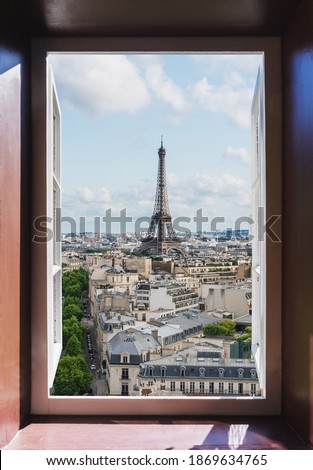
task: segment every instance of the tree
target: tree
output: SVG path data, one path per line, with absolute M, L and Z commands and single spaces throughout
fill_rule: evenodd
M 224 327 L 227 329 L 229 337 L 230 336 L 234 336 L 236 333 L 236 323 L 232 320 L 227 320 L 227 319 L 219 322 L 219 325 Z
M 83 316 L 83 313 L 82 306 L 81 306 L 74 304 L 69 304 L 64 307 L 62 311 L 63 319 L 67 319 L 73 316 L 74 316 L 79 320 L 81 320 Z
M 81 283 L 75 282 L 77 283 L 68 283 L 64 285 L 63 290 L 64 297 L 72 296 L 81 298 L 82 292 L 82 288 L 80 284 Z
M 235 328 L 236 324 L 234 321 L 230 320 L 222 320 L 220 322 L 208 325 L 203 326 L 203 332 L 205 336 L 234 336 L 236 332 Z
M 228 336 L 228 332 L 227 328 L 224 327 L 219 325 L 218 323 L 214 323 L 214 324 L 205 325 L 203 328 L 203 332 L 205 336 Z
M 76 395 L 81 395 L 88 392 L 90 388 L 90 384 L 92 379 L 92 375 L 88 369 L 85 358 L 81 355 L 79 356 L 65 356 L 60 359 L 54 382 L 54 395 L 63 395 L 67 396 Z
M 80 297 L 68 295 L 64 299 L 64 303 L 63 305 L 64 307 L 69 304 L 81 305 L 81 301 Z
M 252 333 L 252 327 L 250 326 L 246 326 L 242 335 L 237 338 L 238 341 L 242 341 L 244 340 L 251 339 Z
M 67 318 L 63 320 L 62 330 L 63 344 L 63 348 L 65 348 L 68 341 L 71 336 L 74 335 L 77 337 L 82 347 L 83 347 L 83 335 L 84 329 L 78 320 L 76 316 L 73 315 L 69 318 Z
M 67 343 L 64 350 L 64 356 L 78 356 L 83 353 L 83 349 L 82 345 L 77 337 L 73 333 L 67 342 Z

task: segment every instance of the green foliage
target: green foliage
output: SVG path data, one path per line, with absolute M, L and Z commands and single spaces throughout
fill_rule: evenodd
M 63 327 L 62 331 L 63 341 L 63 348 L 65 348 L 67 344 L 68 341 L 72 335 L 75 335 L 79 341 L 82 347 L 83 347 L 83 337 L 84 329 L 75 315 L 74 317 L 74 315 L 69 318 L 65 319 L 63 319 Z
M 219 325 L 220 324 L 216 323 L 214 324 L 210 324 L 203 327 L 203 332 L 205 336 L 227 336 L 227 328 L 224 327 Z
M 90 384 L 92 379 L 92 375 L 89 371 L 85 358 L 81 355 L 77 356 L 66 356 L 60 359 L 54 382 L 54 394 L 59 396 L 62 395 L 68 396 L 75 395 L 81 395 L 88 392 L 90 388 Z
M 81 343 L 77 337 L 73 334 L 72 335 L 67 342 L 66 346 L 65 347 L 63 355 L 66 356 L 78 356 L 83 353 L 83 348 Z
M 230 336 L 234 336 L 236 333 L 236 322 L 232 320 L 227 320 L 228 319 L 224 320 L 223 319 L 220 323 L 219 321 L 219 325 L 224 327 L 227 329 L 229 337 Z
M 89 391 L 92 377 L 87 365 L 86 360 L 82 354 L 83 350 L 83 335 L 84 329 L 80 324 L 83 314 L 83 307 L 81 301 L 84 291 L 88 291 L 88 272 L 81 268 L 80 269 L 65 273 L 62 277 L 62 288 L 64 297 L 62 315 L 63 313 L 63 357 L 60 359 L 54 383 L 54 391 L 55 395 L 80 395 Z
M 251 338 L 252 334 L 252 328 L 251 326 L 247 326 L 246 328 L 245 326 L 244 333 L 236 339 L 239 341 L 241 341 L 246 340 Z
M 247 334 L 243 334 L 237 338 L 237 342 L 238 341 L 240 342 L 251 338 L 251 335 Z
M 148 256 L 144 253 L 143 253 L 132 251 L 131 254 L 132 256 L 139 257 L 145 257 Z
M 69 304 L 65 306 L 62 311 L 63 319 L 68 319 L 72 317 L 73 316 L 77 317 L 78 320 L 81 320 L 83 316 L 83 310 L 81 305 L 73 304 Z
M 214 324 L 205 325 L 203 328 L 203 332 L 205 336 L 234 336 L 236 332 L 235 328 L 236 324 L 234 321 L 230 320 L 223 320 L 219 322 Z
M 66 305 L 72 304 L 81 306 L 81 301 L 80 297 L 75 296 L 71 296 L 69 295 L 64 298 L 64 302 L 63 307 L 68 306 Z
M 83 291 L 88 289 L 88 272 L 82 268 L 79 268 L 79 269 L 68 272 L 62 275 L 62 283 L 64 295 L 74 295 L 80 297 L 81 297 Z M 78 295 L 67 293 L 66 292 L 69 287 L 75 285 L 75 286 L 79 285 L 80 288 L 78 292 Z
M 69 283 L 71 284 L 64 285 L 63 289 L 63 293 L 64 297 L 68 297 L 70 296 L 77 297 L 81 297 L 82 291 L 81 285 L 78 283 L 73 284 Z

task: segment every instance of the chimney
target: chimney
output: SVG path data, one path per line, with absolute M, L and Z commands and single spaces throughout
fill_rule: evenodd
M 158 330 L 156 329 L 152 330 L 151 332 L 155 340 L 158 341 Z

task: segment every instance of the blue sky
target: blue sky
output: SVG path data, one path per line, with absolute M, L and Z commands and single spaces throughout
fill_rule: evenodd
M 167 179 L 170 211 L 173 219 L 181 216 L 193 218 L 200 207 L 209 220 L 218 217 L 225 217 L 225 224 L 220 224 L 220 228 L 233 227 L 236 218 L 251 215 L 250 111 L 260 55 L 144 54 L 125 55 L 100 54 L 96 55 L 50 55 L 48 60 L 52 63 L 62 114 L 62 157 L 63 215 L 75 218 L 86 217 L 88 230 L 92 230 L 94 216 L 104 216 L 107 209 L 112 208 L 112 215 L 118 215 L 123 208 L 132 219 L 153 214 L 159 149 L 162 134 L 167 153 L 166 158 Z M 133 226 L 130 222 L 126 227 L 132 232 Z M 210 230 L 210 222 L 202 228 Z M 194 224 L 190 223 L 190 229 L 194 230 Z

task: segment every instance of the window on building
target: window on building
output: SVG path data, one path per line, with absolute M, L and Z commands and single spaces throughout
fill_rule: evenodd
M 122 368 L 122 379 L 129 379 L 129 369 L 127 368 Z
M 176 390 L 176 383 L 175 381 L 171 381 L 170 384 L 170 391 L 173 392 Z
M 223 383 L 219 383 L 219 393 L 222 394 L 224 393 L 224 383 L 222 382 Z
M 183 393 L 185 393 L 186 389 L 186 383 L 184 382 L 180 382 L 180 391 Z
M 124 396 L 128 396 L 129 394 L 129 388 L 128 383 L 122 383 L 121 395 Z
M 214 382 L 209 382 L 209 393 L 213 394 L 214 392 Z
M 228 392 L 229 394 L 233 394 L 234 392 L 234 385 L 231 381 L 228 385 Z
M 199 382 L 199 393 L 204 393 L 204 382 Z
M 32 413 L 41 413 L 49 411 L 54 413 L 61 409 L 80 412 L 80 400 L 56 399 L 47 392 L 48 375 L 47 366 L 53 371 L 53 355 L 49 352 L 51 338 L 47 334 L 47 324 L 58 315 L 49 310 L 57 296 L 53 282 L 50 297 L 46 277 L 42 273 L 52 272 L 55 258 L 49 259 L 47 247 L 34 247 L 34 259 L 33 334 L 39 331 L 48 345 L 47 352 L 38 351 L 39 345 L 33 344 L 33 356 L 39 364 L 33 374 Z M 264 403 L 255 402 L 257 409 L 264 407 L 272 412 L 279 409 L 280 384 L 266 383 L 265 357 L 271 357 L 270 371 L 279 369 L 279 331 L 277 325 L 279 325 L 280 307 L 279 301 L 271 305 L 270 298 L 280 299 L 279 270 L 279 257 L 280 249 L 271 247 L 268 251 L 263 250 L 260 258 L 266 259 L 267 268 L 272 264 L 273 270 L 269 268 L 270 278 L 265 277 L 265 268 L 259 277 L 260 297 L 259 307 L 263 316 L 262 327 L 258 334 L 258 341 L 253 340 L 258 375 L 261 380 L 261 391 Z M 237 39 L 236 51 L 265 51 L 267 58 L 265 66 L 267 94 L 268 101 L 274 98 L 276 105 L 268 108 L 264 116 L 262 130 L 261 119 L 257 121 L 258 142 L 263 139 L 263 153 L 267 163 L 266 171 L 276 183 L 267 188 L 266 201 L 271 203 L 266 208 L 270 215 L 275 207 L 280 208 L 280 183 L 278 174 L 280 161 L 280 125 L 281 121 L 279 101 L 280 97 L 279 49 L 277 40 L 260 39 L 254 40 Z M 33 113 L 34 132 L 37 136 L 34 140 L 34 164 L 37 175 L 41 174 L 42 182 L 40 188 L 34 189 L 34 200 L 39 201 L 42 196 L 44 201 L 34 204 L 34 215 L 46 214 L 46 204 L 47 194 L 37 194 L 50 184 L 46 172 L 46 163 L 41 160 L 47 149 L 45 135 L 47 122 L 45 110 L 46 94 L 46 70 L 44 65 L 47 53 L 63 52 L 58 41 L 50 40 L 34 41 L 34 68 L 33 83 L 36 88 Z M 77 44 L 77 52 L 89 50 L 91 43 L 96 53 L 106 49 L 106 42 L 98 38 L 89 42 L 87 47 L 85 40 L 74 40 L 69 46 L 73 51 L 73 45 Z M 219 50 L 226 43 L 206 38 L 200 50 Z M 244 410 L 242 400 L 233 403 L 237 410 Z M 188 50 L 195 41 L 182 42 L 185 46 L 180 50 Z M 261 106 L 255 111 L 261 115 L 264 92 L 258 102 Z M 52 214 L 57 203 L 57 194 L 53 192 Z M 266 156 L 265 153 L 265 127 L 271 131 L 266 141 Z M 43 309 L 47 311 L 47 321 L 41 321 Z M 229 42 L 227 49 L 235 52 L 233 42 Z M 267 328 L 266 318 L 270 318 L 273 328 Z M 84 410 L 88 411 L 88 403 L 90 399 L 85 399 Z M 116 402 L 115 406 L 124 413 L 126 408 L 121 407 Z M 64 40 L 61 47 L 65 48 L 68 41 Z M 57 330 L 52 328 L 54 338 Z M 218 403 L 215 410 L 222 409 Z M 125 48 L 129 47 L 129 43 L 125 41 Z M 258 275 L 258 265 L 255 271 Z M 263 92 L 262 86 L 258 89 Z M 52 168 L 56 171 L 57 165 Z M 276 337 L 277 341 L 270 340 Z M 267 335 L 265 343 L 265 331 Z M 55 116 L 53 120 L 55 127 Z
M 195 393 L 195 382 L 190 382 L 189 389 L 190 393 L 193 393 L 191 394 Z

